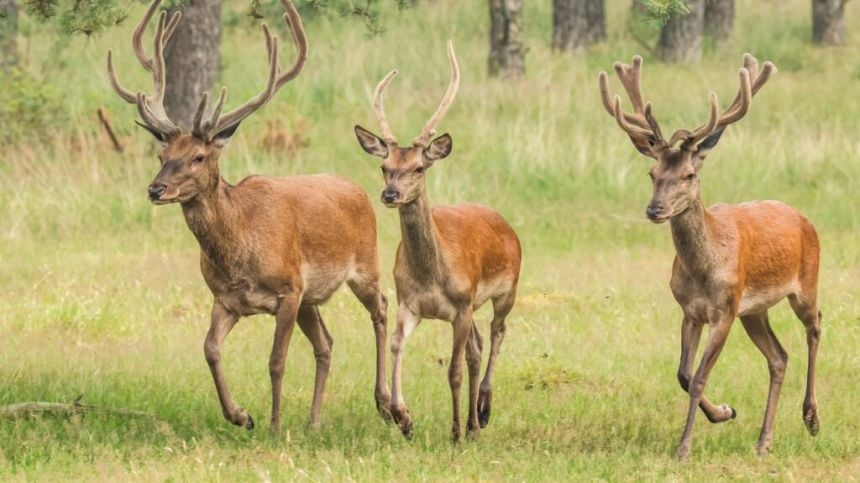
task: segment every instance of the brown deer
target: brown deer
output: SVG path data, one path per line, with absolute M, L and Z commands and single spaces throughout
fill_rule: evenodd
M 785 297 L 806 329 L 808 349 L 808 375 L 802 418 L 812 436 L 820 430 L 814 385 L 821 316 L 817 298 L 819 259 L 819 243 L 815 227 L 798 211 L 778 201 L 759 201 L 733 205 L 718 204 L 705 210 L 701 195 L 699 172 L 707 155 L 716 145 L 727 126 L 741 119 L 748 111 L 752 98 L 776 70 L 772 63 L 766 62 L 760 72 L 755 58 L 746 53 L 739 73 L 740 90 L 730 107 L 720 114 L 716 93 L 711 93 L 710 121 L 693 131 L 679 129 L 666 141 L 652 112 L 651 104 L 644 105 L 640 87 L 642 59 L 634 56 L 632 66 L 618 63 L 613 66 L 633 105 L 633 113 L 622 112 L 620 96 L 610 97 L 607 73 L 600 72 L 599 81 L 603 104 L 641 153 L 658 161 L 650 170 L 654 194 L 645 212 L 654 224 L 669 221 L 676 251 L 670 286 L 676 300 L 682 308 L 681 353 L 678 377 L 681 387 L 690 394 L 690 403 L 685 427 L 677 451 L 678 458 L 687 459 L 691 449 L 691 434 L 697 406 L 713 424 L 736 417 L 736 411 L 727 405 L 714 405 L 704 395 L 705 386 L 735 318 L 739 316 L 746 332 L 767 360 L 770 376 L 770 389 L 757 449 L 759 455 L 766 455 L 771 449 L 774 420 L 788 357 L 768 322 L 768 309 Z M 710 330 L 700 365 L 694 376 L 691 370 L 704 324 L 709 324 Z
M 154 88 L 152 96 L 129 91 L 118 83 L 108 51 L 108 69 L 112 85 L 121 98 L 136 105 L 145 126 L 163 145 L 160 155 L 161 169 L 149 187 L 149 197 L 154 204 L 180 203 L 187 224 L 201 246 L 201 272 L 214 297 L 210 328 L 203 347 L 225 418 L 232 423 L 252 430 L 255 421 L 231 398 L 220 361 L 220 346 L 240 317 L 263 313 L 274 315 L 276 324 L 269 364 L 272 388 L 271 430 L 278 431 L 280 423 L 281 386 L 288 346 L 296 321 L 313 346 L 316 363 L 316 375 L 309 424 L 318 426 L 325 383 L 329 371 L 332 339 L 317 310 L 345 281 L 370 314 L 376 337 L 376 404 L 383 417 L 387 417 L 390 398 L 385 382 L 386 300 L 380 289 L 374 211 L 367 196 L 359 186 L 333 175 L 299 176 L 283 178 L 251 176 L 233 186 L 220 177 L 218 162 L 222 150 L 240 123 L 272 98 L 276 91 L 300 73 L 307 57 L 307 41 L 298 12 L 289 0 L 282 0 L 285 20 L 291 30 L 299 56 L 290 70 L 281 73 L 278 66 L 278 39 L 263 26 L 270 68 L 265 89 L 240 107 L 221 114 L 227 91 L 223 88 L 217 104 L 207 113 L 208 93 L 203 95 L 193 120 L 193 129 L 189 134 L 166 117 L 163 102 L 165 87 L 163 49 L 179 19 L 178 13 L 166 24 L 166 13 L 161 14 L 155 36 L 153 58 L 146 57 L 140 38 L 161 0 L 153 0 L 134 31 L 133 48 L 143 68 L 152 73 Z
M 515 301 L 521 258 L 521 248 L 517 235 L 501 215 L 489 208 L 475 204 L 430 207 L 425 181 L 426 171 L 436 161 L 448 156 L 452 149 L 452 137 L 446 133 L 431 141 L 437 125 L 445 115 L 458 90 L 460 74 L 452 43 L 448 41 L 448 54 L 451 71 L 451 81 L 440 106 L 409 147 L 400 147 L 387 122 L 383 108 L 383 91 L 397 73 L 394 69 L 378 84 L 374 96 L 375 113 L 382 130 L 382 138 L 359 126 L 354 126 L 358 141 L 366 152 L 383 159 L 382 171 L 386 186 L 380 198 L 387 207 L 398 207 L 401 226 L 402 240 L 397 251 L 394 273 L 398 303 L 397 323 L 391 346 L 393 361 L 391 415 L 405 436 L 411 439 L 413 426 L 402 392 L 401 379 L 405 341 L 423 317 L 453 322 L 453 347 L 448 376 L 453 402 L 452 440 L 458 441 L 460 437 L 459 403 L 464 354 L 469 374 L 469 412 L 467 426 L 470 435 L 477 436 L 490 420 L 493 370 L 505 332 L 505 320 Z M 488 300 L 492 300 L 494 316 L 491 326 L 491 349 L 485 375 L 478 388 L 483 342 L 473 320 L 473 313 Z

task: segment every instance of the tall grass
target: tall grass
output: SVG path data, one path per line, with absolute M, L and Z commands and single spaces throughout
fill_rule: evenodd
M 135 111 L 110 92 L 103 67 L 107 47 L 119 51 L 117 68 L 125 83 L 143 90 L 150 85 L 130 53 L 128 24 L 98 39 L 67 39 L 25 20 L 29 68 L 63 93 L 62 106 L 70 123 L 41 142 L 0 147 L 0 403 L 30 400 L 72 400 L 151 411 L 159 422 L 103 416 L 0 422 L 0 478 L 155 479 L 535 479 L 856 478 L 860 464 L 853 396 L 858 392 L 860 305 L 860 219 L 854 187 L 860 184 L 860 115 L 858 41 L 852 35 L 846 48 L 826 49 L 810 46 L 807 0 L 738 2 L 736 35 L 727 46 L 710 47 L 702 65 L 659 65 L 624 33 L 627 1 L 609 2 L 610 40 L 582 56 L 556 55 L 549 50 L 550 2 L 527 2 L 528 76 L 518 83 L 486 77 L 487 21 L 483 2 L 422 2 L 410 11 L 385 10 L 388 31 L 382 39 L 366 41 L 361 22 L 318 19 L 307 23 L 312 55 L 305 71 L 241 128 L 220 162 L 227 180 L 235 182 L 249 174 L 339 173 L 360 183 L 373 197 L 383 188 L 376 160 L 363 154 L 351 133 L 354 123 L 376 130 L 370 106 L 371 89 L 391 67 L 402 72 L 387 90 L 387 113 L 399 137 L 412 138 L 435 108 L 447 83 L 444 41 L 453 37 L 464 76 L 458 99 L 440 127 L 454 136 L 454 154 L 428 172 L 430 199 L 439 204 L 473 201 L 494 206 L 511 221 L 523 241 L 525 259 L 520 292 L 499 363 L 494 418 L 477 443 L 448 444 L 449 395 L 445 375 L 450 349 L 450 328 L 428 320 L 409 340 L 404 384 L 416 424 L 416 439 L 408 443 L 378 420 L 372 402 L 372 330 L 361 307 L 347 294 L 338 295 L 322 310 L 335 339 L 333 367 L 319 433 L 303 429 L 312 391 L 313 356 L 301 335 L 293 340 L 285 385 L 285 435 L 273 439 L 263 427 L 251 434 L 223 422 L 201 349 L 211 298 L 197 270 L 197 247 L 176 207 L 152 207 L 144 192 L 157 167 L 149 135 L 134 127 Z M 680 315 L 667 286 L 673 250 L 667 228 L 649 225 L 642 214 L 650 194 L 646 162 L 600 107 L 595 73 L 640 52 L 647 55 L 643 86 L 666 130 L 697 125 L 707 117 L 707 93 L 715 89 L 725 106 L 736 93 L 736 69 L 746 51 L 775 62 L 781 70 L 757 96 L 747 117 L 728 131 L 703 170 L 704 195 L 709 203 L 778 198 L 804 211 L 818 227 L 823 243 L 821 297 L 825 320 L 819 372 L 819 396 L 823 428 L 817 439 L 805 435 L 800 412 L 805 371 L 805 339 L 800 324 L 782 304 L 770 317 L 791 359 L 778 415 L 774 455 L 762 461 L 752 456 L 768 387 L 765 361 L 741 331 L 734 331 L 709 383 L 709 397 L 739 409 L 739 419 L 717 426 L 697 421 L 693 462 L 681 466 L 669 458 L 680 432 L 687 399 L 675 381 Z M 223 359 L 236 399 L 262 423 L 269 410 L 267 359 L 272 323 L 262 316 L 241 323 L 227 342 Z M 234 105 L 261 89 L 265 70 L 262 40 L 255 29 L 240 27 L 226 30 L 222 79 Z M 393 299 L 390 270 L 399 233 L 396 213 L 378 205 L 384 283 Z M 275 120 L 299 132 L 309 145 L 290 152 L 263 149 L 266 126 Z M 124 154 L 114 154 L 96 122 L 95 108 L 106 105 L 127 148 Z M 849 4 L 847 25 L 860 25 L 860 11 Z M 489 312 L 478 313 L 479 327 L 486 331 Z

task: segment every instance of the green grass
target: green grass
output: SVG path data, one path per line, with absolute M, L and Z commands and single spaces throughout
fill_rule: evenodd
M 0 422 L 0 479 L 83 480 L 451 479 L 518 480 L 856 479 L 860 471 L 860 427 L 854 406 L 860 367 L 860 249 L 856 186 L 860 185 L 860 115 L 858 37 L 852 34 L 845 48 L 823 49 L 809 45 L 808 0 L 739 2 L 735 40 L 709 52 L 701 66 L 662 66 L 647 55 L 643 88 L 665 130 L 696 125 L 707 118 L 707 92 L 715 89 L 725 105 L 736 93 L 736 73 L 743 51 L 774 61 L 781 70 L 756 98 L 746 119 L 730 128 L 702 171 L 707 202 L 779 198 L 809 215 L 822 238 L 821 301 L 825 316 L 817 379 L 822 430 L 816 439 L 807 435 L 801 420 L 806 348 L 803 328 L 783 302 L 770 313 L 775 329 L 791 357 L 777 419 L 773 456 L 759 460 L 753 450 L 764 409 L 768 379 L 765 361 L 739 327 L 734 330 L 710 380 L 708 396 L 738 409 L 738 419 L 714 427 L 698 416 L 691 462 L 682 465 L 672 459 L 688 400 L 675 381 L 681 315 L 667 288 L 673 252 L 668 228 L 647 223 L 643 210 L 650 196 L 647 166 L 600 105 L 595 74 L 641 51 L 623 32 L 627 1 L 610 2 L 610 40 L 582 57 L 553 55 L 549 48 L 550 2 L 528 2 L 529 77 L 516 84 L 486 78 L 487 20 L 483 2 L 439 2 L 401 13 L 385 11 L 389 30 L 383 39 L 366 41 L 361 22 L 308 21 L 311 55 L 306 71 L 242 128 L 220 163 L 229 181 L 251 174 L 340 173 L 358 182 L 374 197 L 383 188 L 377 161 L 362 153 L 350 129 L 355 122 L 377 131 L 370 106 L 371 89 L 391 67 L 401 69 L 386 96 L 390 120 L 401 139 L 414 137 L 440 98 L 446 85 L 445 39 L 454 38 L 464 77 L 458 98 L 441 127 L 454 135 L 454 153 L 428 173 L 430 197 L 437 204 L 476 201 L 494 206 L 512 222 L 525 247 L 522 283 L 497 370 L 493 419 L 478 441 L 452 446 L 448 441 L 450 399 L 446 376 L 451 334 L 447 324 L 427 320 L 409 340 L 403 384 L 417 428 L 411 443 L 380 421 L 373 405 L 373 334 L 363 309 L 344 291 L 322 309 L 336 343 L 320 431 L 304 429 L 312 392 L 313 355 L 300 334 L 293 339 L 285 382 L 284 435 L 272 438 L 266 431 L 270 403 L 267 362 L 273 323 L 265 316 L 243 320 L 225 344 L 223 360 L 235 398 L 262 424 L 250 434 L 223 421 L 202 351 L 211 299 L 197 268 L 198 249 L 176 206 L 152 207 L 144 194 L 157 166 L 148 135 L 133 126 L 135 110 L 118 100 L 107 85 L 103 59 L 108 46 L 119 46 L 118 71 L 136 89 L 147 85 L 129 50 L 129 23 L 102 38 L 66 40 L 27 22 L 30 69 L 60 89 L 69 124 L 42 142 L 2 147 L 0 157 L 0 404 L 31 400 L 72 401 L 81 394 L 88 404 L 151 411 L 158 421 L 97 415 Z M 227 30 L 223 79 L 234 103 L 262 87 L 265 64 L 258 31 Z M 377 204 L 384 284 L 393 299 L 392 262 L 399 233 L 396 213 Z M 261 149 L 267 123 L 281 118 L 287 130 L 299 125 L 309 145 L 290 154 Z M 98 105 L 107 105 L 128 148 L 124 155 L 113 154 L 94 120 Z M 860 26 L 860 10 L 849 3 L 847 25 Z M 487 335 L 489 311 L 478 313 L 479 327 Z

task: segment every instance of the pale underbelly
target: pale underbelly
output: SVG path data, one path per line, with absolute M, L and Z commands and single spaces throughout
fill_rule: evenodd
M 741 299 L 738 310 L 738 316 L 743 316 L 753 314 L 762 313 L 789 295 L 797 292 L 799 287 L 797 281 L 792 281 L 790 283 L 768 289 L 745 290 Z

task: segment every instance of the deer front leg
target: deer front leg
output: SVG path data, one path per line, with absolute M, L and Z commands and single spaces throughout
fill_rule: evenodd
M 413 426 L 410 414 L 402 393 L 402 385 L 401 381 L 403 356 L 405 352 L 405 342 L 420 321 L 420 317 L 405 305 L 401 304 L 398 308 L 396 329 L 391 339 L 391 350 L 393 360 L 391 398 L 390 412 L 394 421 L 399 427 L 405 438 L 412 439 Z
M 216 300 L 211 311 L 211 324 L 204 343 L 204 353 L 213 378 L 224 417 L 234 425 L 242 426 L 250 430 L 254 428 L 253 418 L 243 409 L 235 404 L 229 391 L 220 362 L 221 356 L 221 345 L 224 339 L 235 325 L 239 318 L 236 314 L 229 311 Z
M 269 362 L 269 370 L 271 379 L 272 395 L 271 432 L 276 433 L 280 431 L 280 413 L 283 375 L 288 348 L 296 322 L 300 296 L 295 291 L 287 294 L 282 298 L 275 315 L 276 325 Z
M 686 316 L 682 320 L 681 354 L 677 376 L 680 385 L 684 391 L 689 393 L 689 388 L 692 375 L 693 364 L 698 347 L 703 326 L 704 325 Z M 707 418 L 711 423 L 720 423 L 735 418 L 736 414 L 735 410 L 729 406 L 724 404 L 719 406 L 712 404 L 703 394 L 699 406 Z
M 701 402 L 708 377 L 725 343 L 734 318 L 734 313 L 728 312 L 717 312 L 714 316 L 706 346 L 698 369 L 690 384 L 689 390 L 690 400 L 685 426 L 676 454 L 679 459 L 686 460 L 689 456 L 691 448 L 691 438 L 696 412 Z
M 460 393 L 462 382 L 462 375 L 465 352 L 470 333 L 473 326 L 472 317 L 472 308 L 470 302 L 468 307 L 460 311 L 453 322 L 453 340 L 452 355 L 449 367 L 448 377 L 452 396 L 453 415 L 452 416 L 451 438 L 454 443 L 458 442 L 461 434 L 460 425 Z M 477 398 L 474 403 L 477 404 Z

